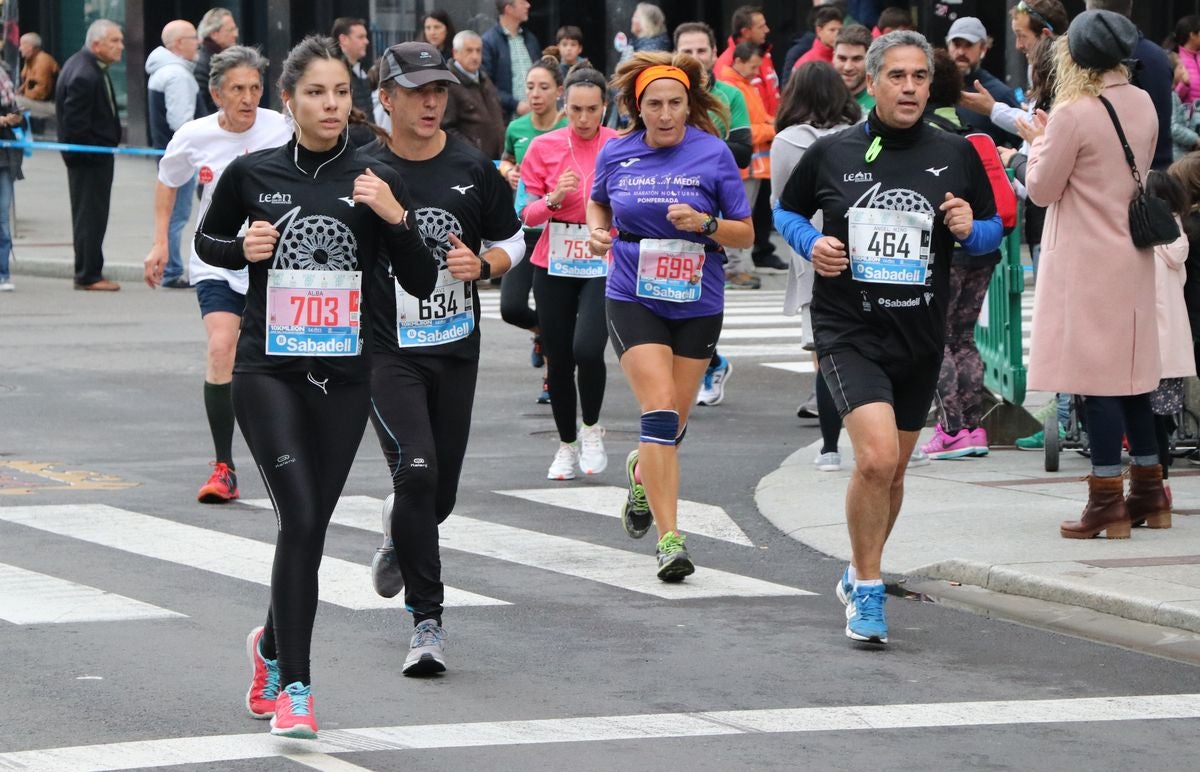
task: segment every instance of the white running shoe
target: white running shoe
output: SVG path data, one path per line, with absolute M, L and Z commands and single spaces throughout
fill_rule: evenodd
M 561 442 L 558 450 L 549 468 L 547 478 L 551 480 L 570 480 L 575 478 L 575 466 L 578 460 L 578 444 Z
M 909 460 L 908 468 L 913 468 L 927 466 L 931 463 L 930 458 L 918 443 L 914 448 Z
M 603 439 L 605 432 L 604 428 L 597 423 L 591 426 L 583 425 L 579 432 L 579 444 L 580 448 L 578 461 L 580 470 L 586 475 L 596 475 L 601 473 L 607 468 L 607 457 Z
M 814 459 L 814 463 L 818 471 L 828 472 L 841 471 L 841 458 L 840 453 L 834 452 L 821 453 Z
M 708 406 L 715 406 L 723 402 L 725 384 L 732 372 L 732 365 L 726 357 L 719 355 L 719 364 L 715 366 L 710 365 L 706 370 L 697 397 L 697 404 Z

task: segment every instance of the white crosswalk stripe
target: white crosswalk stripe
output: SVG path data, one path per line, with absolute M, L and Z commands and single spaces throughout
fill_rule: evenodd
M 53 624 L 144 619 L 181 618 L 185 615 L 123 596 L 44 574 L 0 563 L 0 619 L 19 625 Z
M 718 597 L 780 597 L 813 595 L 810 591 L 700 565 L 686 582 L 667 584 L 655 577 L 652 539 L 626 549 L 458 515 L 439 526 L 442 548 L 580 579 L 668 601 Z M 101 504 L 0 507 L 0 525 L 16 525 L 99 547 L 92 560 L 127 562 L 129 555 L 163 561 L 175 566 L 212 573 L 262 586 L 269 586 L 274 544 Z M 39 567 L 23 559 L 21 567 L 0 562 L 0 621 L 25 625 L 187 618 L 185 614 L 34 569 Z M 368 551 L 361 564 L 326 556 L 320 568 L 320 600 L 353 610 L 401 608 L 403 598 L 381 599 L 371 587 Z M 618 516 L 625 489 L 603 485 L 585 490 L 531 489 L 496 491 L 502 496 L 535 505 L 563 508 L 588 515 Z M 754 544 L 721 508 L 696 502 L 682 501 L 679 520 L 686 533 L 750 547 Z M 380 534 L 381 499 L 367 496 L 344 496 L 332 517 L 332 524 Z M 511 605 L 509 601 L 446 586 L 447 607 Z M 607 518 L 600 526 L 606 536 L 621 531 Z M 268 499 L 241 502 L 262 509 L 272 508 Z M 553 526 L 554 517 L 538 521 Z

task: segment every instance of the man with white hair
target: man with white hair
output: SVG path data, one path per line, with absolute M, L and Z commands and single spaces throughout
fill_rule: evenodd
M 505 128 L 502 109 L 496 87 L 482 68 L 482 39 L 476 32 L 464 30 L 457 33 L 453 39 L 453 60 L 449 67 L 458 77 L 458 83 L 448 84 L 448 100 L 441 127 L 478 148 L 488 159 L 499 159 L 503 151 Z
M 197 117 L 215 113 L 218 109 L 209 90 L 210 62 L 212 56 L 236 44 L 238 39 L 239 30 L 230 10 L 222 7 L 214 7 L 205 13 L 197 27 L 197 31 L 201 45 L 193 72 L 204 107 L 203 111 L 197 113 Z
M 56 79 L 59 71 L 59 65 L 51 55 L 42 49 L 42 39 L 36 32 L 28 32 L 21 36 L 19 44 L 19 52 L 24 62 L 20 74 L 20 83 L 17 93 L 17 104 L 20 109 L 29 111 L 33 118 L 51 118 L 54 114 L 54 92 Z
M 124 47 L 122 28 L 112 20 L 98 19 L 87 30 L 84 47 L 69 58 L 62 68 L 55 92 L 58 142 L 110 147 L 119 145 L 122 131 L 114 88 L 108 73 L 109 66 L 120 61 Z M 117 291 L 121 285 L 102 277 L 104 260 L 102 246 L 107 228 L 115 157 L 107 153 L 82 153 L 64 152 L 62 156 L 67 169 L 73 231 L 76 289 L 94 291 Z
M 203 114 L 204 108 L 199 95 L 200 90 L 193 76 L 193 72 L 200 44 L 196 28 L 186 20 L 178 19 L 167 23 L 161 34 L 162 45 L 153 50 L 147 58 L 145 68 L 149 76 L 147 89 L 149 132 L 152 148 L 165 149 L 176 131 L 184 124 Z M 185 290 L 191 286 L 184 277 L 179 240 L 190 215 L 195 184 L 194 179 L 179 189 L 170 218 L 168 250 L 169 258 L 162 280 L 162 287 Z

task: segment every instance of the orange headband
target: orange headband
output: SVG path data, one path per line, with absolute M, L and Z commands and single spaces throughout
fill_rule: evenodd
M 690 80 L 684 71 L 674 66 L 660 64 L 648 67 L 639 74 L 635 81 L 635 101 L 640 104 L 640 99 L 644 91 L 652 81 L 659 79 L 673 79 L 684 85 L 685 89 L 690 91 L 691 84 Z

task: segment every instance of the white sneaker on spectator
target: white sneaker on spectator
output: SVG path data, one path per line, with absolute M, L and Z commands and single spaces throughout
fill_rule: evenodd
M 834 452 L 821 453 L 814 459 L 814 463 L 818 471 L 832 472 L 841 470 L 841 458 L 840 453 Z

